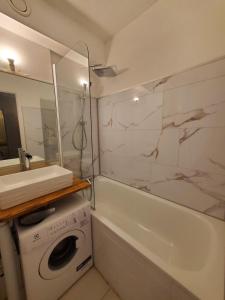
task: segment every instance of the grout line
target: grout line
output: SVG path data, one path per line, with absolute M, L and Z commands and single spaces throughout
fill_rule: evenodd
M 107 296 L 107 295 L 111 290 L 110 286 L 108 286 L 108 289 L 103 296 L 104 297 L 102 297 L 98 300 L 104 300 L 105 296 Z

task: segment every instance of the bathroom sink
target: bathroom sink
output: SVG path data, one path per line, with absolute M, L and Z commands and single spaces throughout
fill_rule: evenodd
M 0 209 L 6 209 L 20 204 L 36 198 L 50 193 L 59 190 L 68 186 L 72 185 L 73 181 L 73 176 L 72 172 L 56 165 L 52 166 L 46 167 L 13 174 L 10 175 L 0 176 Z

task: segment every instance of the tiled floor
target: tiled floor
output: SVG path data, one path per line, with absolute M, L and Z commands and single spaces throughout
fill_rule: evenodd
M 61 299 L 62 300 L 121 300 L 109 286 L 103 278 L 95 268 L 93 267 L 74 285 L 72 287 Z

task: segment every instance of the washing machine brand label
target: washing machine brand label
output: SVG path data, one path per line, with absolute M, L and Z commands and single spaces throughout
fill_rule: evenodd
M 84 260 L 81 264 L 76 267 L 76 271 L 78 271 L 82 269 L 82 268 L 88 264 L 88 263 L 92 258 L 91 254 L 89 257 Z
M 35 241 L 40 240 L 40 234 L 39 233 L 35 233 L 33 236 L 33 242 L 37 242 Z
M 45 231 L 43 230 L 39 230 L 37 231 L 33 231 L 31 235 L 26 237 L 24 240 L 24 241 L 20 246 L 23 253 L 27 252 L 27 253 L 31 251 L 31 250 L 36 248 L 40 246 L 45 243 L 47 239 L 47 235 Z

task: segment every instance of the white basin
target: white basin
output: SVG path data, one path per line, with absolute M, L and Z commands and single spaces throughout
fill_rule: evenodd
M 6 209 L 39 197 L 61 189 L 66 187 L 72 185 L 73 181 L 73 176 L 72 172 L 56 165 L 53 166 L 45 167 L 33 170 L 2 176 L 0 176 L 0 209 Z

